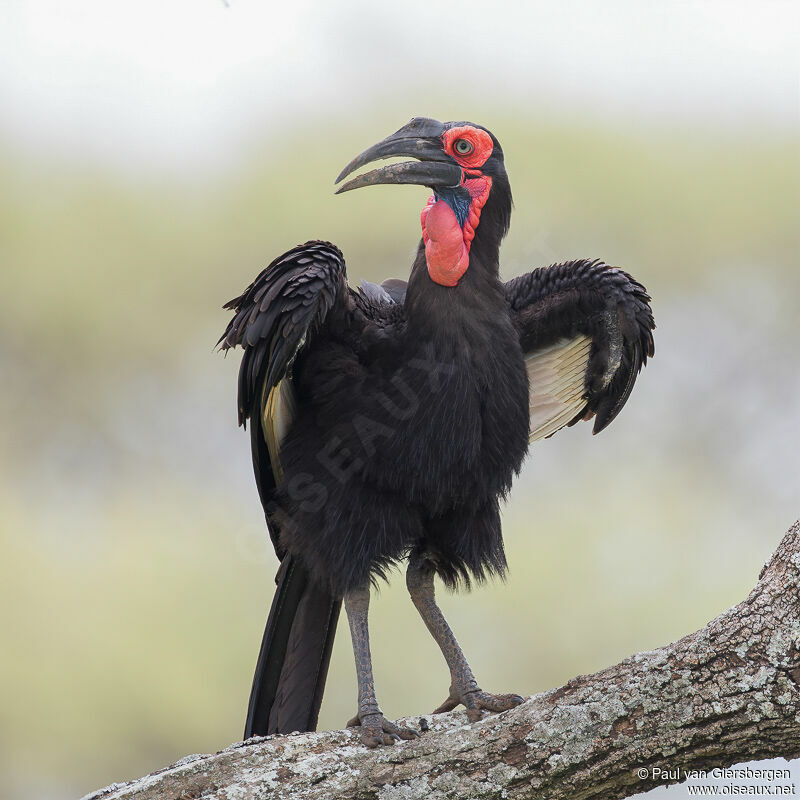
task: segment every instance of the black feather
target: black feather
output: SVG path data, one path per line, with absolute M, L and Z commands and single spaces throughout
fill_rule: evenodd
M 563 338 L 587 335 L 593 342 L 585 380 L 587 404 L 568 424 L 596 416 L 592 433 L 599 433 L 613 421 L 628 399 L 640 370 L 654 354 L 653 330 L 655 326 L 647 292 L 642 285 L 625 272 L 597 260 L 577 260 L 538 269 L 505 283 L 505 290 L 512 317 L 519 333 L 523 351 L 532 353 Z M 612 331 L 609 326 L 613 319 L 623 342 L 619 366 L 610 379 L 606 376 Z

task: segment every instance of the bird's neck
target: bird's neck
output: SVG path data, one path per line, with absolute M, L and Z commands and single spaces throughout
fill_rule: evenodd
M 510 187 L 504 174 L 492 176 L 478 174 L 464 179 L 459 186 L 437 190 L 429 199 L 421 214 L 422 237 L 427 271 L 432 282 L 447 288 L 455 288 L 470 270 L 481 269 L 497 273 L 500 244 L 508 229 L 512 204 Z
M 422 237 L 425 248 L 427 270 L 432 280 L 442 286 L 455 287 L 468 268 L 472 244 L 479 226 L 482 211 L 491 191 L 492 177 L 482 176 L 465 179 L 460 186 L 438 191 L 430 197 L 421 214 Z
M 420 340 L 442 345 L 447 352 L 463 349 L 471 349 L 480 340 L 505 308 L 505 295 L 499 276 L 498 260 L 499 242 L 492 247 L 481 243 L 477 235 L 469 252 L 469 265 L 455 286 L 448 287 L 432 279 L 427 258 L 428 250 L 424 241 L 420 242 L 408 284 L 405 302 L 408 329 Z
M 451 197 L 434 196 L 422 214 L 423 234 L 409 280 L 405 302 L 408 327 L 423 339 L 462 344 L 472 347 L 469 342 L 485 336 L 497 319 L 504 317 L 505 301 L 504 289 L 499 277 L 499 247 L 509 225 L 511 209 L 511 193 L 505 176 L 496 176 L 491 185 L 493 189 L 486 197 L 480 198 L 481 208 L 478 214 L 471 204 L 462 209 Z M 439 280 L 443 271 L 450 275 L 451 281 Z

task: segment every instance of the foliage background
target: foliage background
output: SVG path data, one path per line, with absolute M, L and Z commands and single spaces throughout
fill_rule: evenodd
M 238 739 L 275 569 L 251 475 L 248 439 L 235 425 L 236 356 L 224 359 L 212 349 L 228 318 L 220 309 L 274 255 L 307 238 L 329 238 L 343 247 L 352 281 L 405 275 L 417 238 L 422 189 L 388 187 L 334 198 L 331 179 L 354 154 L 417 115 L 482 122 L 503 142 L 517 209 L 503 255 L 506 277 L 568 257 L 598 256 L 634 272 L 654 296 L 658 350 L 619 421 L 595 440 L 583 425 L 535 447 L 504 512 L 510 579 L 442 602 L 487 689 L 535 693 L 692 631 L 744 596 L 799 508 L 800 424 L 798 225 L 799 180 L 797 15 L 791 3 L 546 4 L 409 2 L 393 10 L 365 4 L 154 3 L 12 2 L 4 6 L 0 43 L 0 523 L 0 796 L 61 799 L 153 770 L 189 752 L 216 750 Z M 446 694 L 448 675 L 397 578 L 374 602 L 373 647 L 379 697 L 389 717 L 429 712 Z M 320 725 L 339 728 L 354 711 L 355 685 L 346 630 L 338 639 Z

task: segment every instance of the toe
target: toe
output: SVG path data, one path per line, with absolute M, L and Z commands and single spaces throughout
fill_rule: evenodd
M 360 740 L 365 747 L 373 748 L 383 745 L 394 745 L 396 741 L 418 738 L 419 734 L 412 729 L 397 725 L 389 721 L 382 715 L 366 715 L 363 720 L 358 717 L 354 718 L 348 723 L 348 727 L 361 727 Z
M 448 697 L 445 701 L 432 712 L 432 714 L 436 714 L 448 712 L 453 710 L 461 702 L 458 698 Z
M 475 722 L 482 718 L 482 710 L 486 707 L 483 698 L 486 693 L 479 691 L 467 692 L 462 696 L 461 700 L 466 710 L 467 718 L 469 722 Z
M 360 737 L 362 744 L 369 748 L 374 748 L 382 744 L 382 737 L 379 739 L 375 732 L 369 729 L 362 729 Z
M 504 694 L 494 695 L 480 690 L 464 693 L 460 700 L 466 708 L 468 722 L 474 722 L 481 719 L 484 711 L 493 712 L 500 712 L 508 710 L 524 702 L 524 698 L 516 694 Z
M 419 733 L 415 730 L 404 726 L 400 726 L 394 723 L 384 719 L 383 724 L 383 728 L 384 732 L 388 733 L 397 738 L 400 739 L 408 740 L 419 737 Z
M 478 704 L 483 708 L 490 711 L 497 712 L 508 710 L 522 703 L 524 699 L 520 696 L 515 694 L 507 694 L 493 695 L 488 693 L 482 692 L 478 699 Z
M 414 729 L 403 726 L 392 725 L 391 733 L 403 740 L 409 740 L 419 738 L 420 734 Z
M 475 707 L 467 708 L 466 712 L 467 718 L 469 722 L 475 722 L 481 719 L 483 715 L 481 707 Z

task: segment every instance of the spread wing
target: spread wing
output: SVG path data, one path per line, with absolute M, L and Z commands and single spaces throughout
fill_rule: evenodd
M 238 380 L 238 407 L 239 423 L 244 426 L 250 419 L 253 462 L 261 502 L 267 513 L 272 492 L 281 476 L 280 446 L 294 418 L 296 401 L 291 376 L 291 367 L 298 354 L 330 320 L 331 314 L 348 308 L 350 293 L 347 283 L 344 258 L 338 248 L 328 242 L 312 241 L 294 248 L 278 258 L 262 271 L 240 296 L 224 304 L 235 313 L 218 343 L 224 351 L 241 344 L 244 349 Z M 271 536 L 279 556 L 283 556 L 277 540 L 277 532 L 270 526 Z
M 596 260 L 578 260 L 541 268 L 507 282 L 505 287 L 513 321 L 519 333 L 530 384 L 530 441 L 550 436 L 564 426 L 595 417 L 593 433 L 599 433 L 615 418 L 627 400 L 640 370 L 654 353 L 653 330 L 655 326 L 647 292 L 643 286 L 625 272 Z

